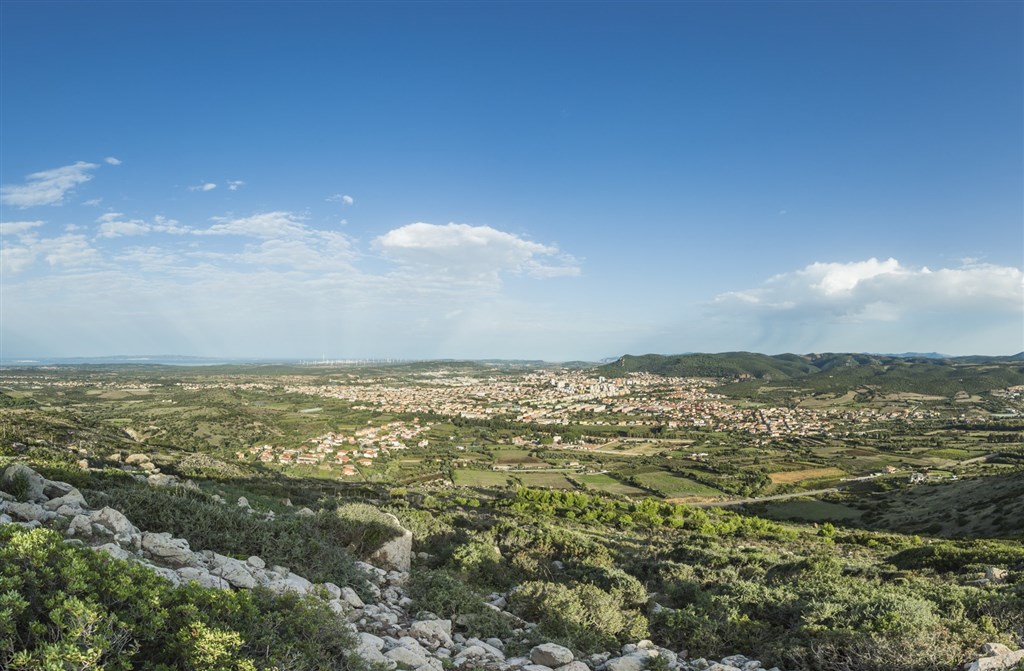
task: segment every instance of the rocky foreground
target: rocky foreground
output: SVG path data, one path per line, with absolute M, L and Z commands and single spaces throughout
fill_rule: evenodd
M 123 513 L 112 508 L 91 509 L 80 492 L 68 483 L 49 480 L 21 463 L 8 467 L 0 480 L 0 524 L 17 524 L 27 528 L 47 526 L 63 529 L 68 543 L 106 553 L 115 558 L 138 562 L 177 585 L 190 581 L 214 589 L 249 589 L 262 586 L 279 593 L 294 592 L 323 600 L 344 620 L 359 642 L 352 654 L 392 670 L 441 671 L 448 669 L 483 669 L 487 671 L 642 671 L 652 666 L 661 671 L 757 671 L 763 663 L 737 654 L 718 660 L 688 659 L 685 651 L 671 651 L 646 640 L 623 646 L 620 650 L 576 658 L 572 650 L 552 642 L 534 646 L 527 656 L 505 656 L 506 642 L 495 638 L 481 640 L 466 634 L 466 622 L 446 620 L 424 612 L 412 613 L 413 603 L 404 590 L 412 565 L 412 535 L 408 531 L 384 545 L 370 558 L 373 563 L 360 563 L 369 580 L 374 602 L 366 604 L 353 589 L 328 583 L 316 584 L 282 566 L 269 566 L 256 555 L 243 561 L 207 550 L 194 552 L 186 539 L 138 529 Z M 967 671 L 1007 671 L 1024 662 L 1024 650 L 1013 651 L 999 644 L 986 644 L 979 658 L 961 666 Z M 536 626 L 505 610 L 507 594 L 491 594 L 486 605 L 511 621 L 514 635 L 523 637 Z M 180 485 L 170 476 L 152 485 L 171 486 Z M 304 508 L 295 514 L 314 514 Z M 237 504 L 249 507 L 243 498 Z

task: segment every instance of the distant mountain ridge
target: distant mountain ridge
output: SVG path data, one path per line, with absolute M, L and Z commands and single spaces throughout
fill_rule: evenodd
M 614 362 L 598 367 L 597 372 L 608 377 L 616 377 L 635 372 L 643 372 L 674 377 L 697 377 L 730 378 L 739 383 L 756 381 L 760 384 L 785 381 L 818 390 L 849 388 L 866 385 L 876 386 L 895 391 L 911 391 L 945 393 L 960 391 L 973 392 L 1024 384 L 1024 353 L 1007 356 L 972 356 L 937 358 L 927 355 L 905 356 L 856 353 L 828 353 L 768 355 L 748 352 L 727 352 L 714 354 L 656 355 L 624 355 Z

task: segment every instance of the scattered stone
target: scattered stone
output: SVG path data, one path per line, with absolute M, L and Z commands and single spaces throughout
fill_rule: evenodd
M 136 465 L 145 463 L 149 461 L 149 458 L 145 454 L 137 453 L 128 455 L 124 460 L 125 465 Z
M 178 478 L 176 476 L 164 474 L 152 474 L 148 476 L 147 481 L 151 486 L 160 487 L 165 487 L 177 485 Z
M 304 507 L 295 512 L 296 516 L 306 517 L 315 516 L 315 512 L 307 507 Z

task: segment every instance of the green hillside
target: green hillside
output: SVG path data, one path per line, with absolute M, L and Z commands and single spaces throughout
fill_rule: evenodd
M 911 392 L 946 395 L 962 392 L 970 394 L 1024 384 L 1024 363 L 1018 355 L 1011 357 L 971 357 L 940 359 L 924 357 L 906 357 L 845 353 L 767 355 L 745 352 L 714 354 L 656 355 L 627 355 L 598 369 L 601 374 L 612 377 L 641 372 L 667 376 L 731 378 L 735 383 L 721 390 L 730 395 L 746 396 L 768 384 L 785 382 L 786 387 L 821 392 L 853 389 L 866 386 L 881 392 Z

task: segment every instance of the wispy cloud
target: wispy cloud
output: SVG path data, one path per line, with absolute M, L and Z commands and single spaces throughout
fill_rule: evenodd
M 112 156 L 108 156 L 103 160 L 108 164 L 114 166 L 121 165 L 122 161 L 117 158 Z
M 92 172 L 99 165 L 80 161 L 74 164 L 31 174 L 27 176 L 25 185 L 5 185 L 0 188 L 0 202 L 24 209 L 37 206 L 61 204 L 67 194 L 77 186 L 92 179 Z
M 352 196 L 344 194 L 334 194 L 326 199 L 326 201 L 331 202 L 338 202 L 342 203 L 346 205 L 350 205 L 354 204 L 354 199 Z
M 231 191 L 236 191 L 245 185 L 245 182 L 241 180 L 229 180 L 227 183 L 227 188 Z
M 189 191 L 197 192 L 208 192 L 216 189 L 218 185 L 215 183 L 208 182 L 188 187 Z
M 190 228 L 182 226 L 175 220 L 157 215 L 150 224 L 142 219 L 125 219 L 124 213 L 110 212 L 101 216 L 96 220 L 100 225 L 97 230 L 97 238 L 112 238 L 145 235 L 154 232 L 180 235 L 195 232 Z
M 43 225 L 46 222 L 40 221 L 17 221 L 13 222 L 0 222 L 0 235 L 18 235 L 26 233 Z

